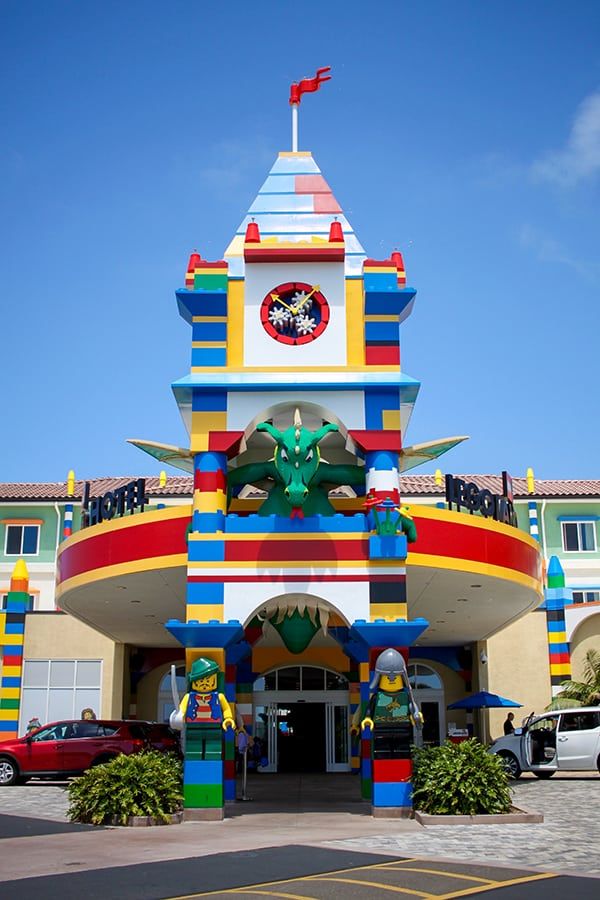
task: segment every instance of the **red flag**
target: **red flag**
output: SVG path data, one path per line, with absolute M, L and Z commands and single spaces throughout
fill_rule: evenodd
M 318 90 L 323 82 L 331 79 L 331 76 L 326 74 L 331 70 L 330 66 L 317 69 L 316 76 L 313 78 L 302 79 L 299 83 L 292 83 L 290 90 L 290 97 L 289 102 L 291 105 L 300 103 L 302 94 L 308 92 L 314 92 Z

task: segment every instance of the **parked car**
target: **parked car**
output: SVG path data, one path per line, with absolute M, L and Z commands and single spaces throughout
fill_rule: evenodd
M 530 771 L 539 778 L 548 779 L 558 770 L 600 770 L 600 707 L 581 707 L 548 712 L 536 717 L 533 713 L 515 733 L 498 739 L 490 746 L 490 752 L 501 756 L 511 777 L 518 779 L 523 771 Z
M 69 720 L 47 724 L 33 731 L 24 737 L 0 743 L 0 784 L 5 786 L 23 782 L 34 776 L 46 778 L 57 777 L 64 778 L 80 774 L 92 766 L 107 762 L 122 753 L 129 754 L 152 748 L 165 752 L 180 753 L 178 736 L 166 725 L 143 721 L 95 720 Z

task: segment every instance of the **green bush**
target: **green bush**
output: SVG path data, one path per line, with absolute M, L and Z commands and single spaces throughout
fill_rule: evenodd
M 446 743 L 442 746 L 415 750 L 413 765 L 413 803 L 415 808 L 430 814 L 468 815 L 505 813 L 511 809 L 511 799 L 507 776 L 503 762 L 500 757 L 488 753 L 486 747 L 476 740 L 472 739 L 458 744 Z
M 154 751 L 143 753 L 119 756 L 107 763 L 93 767 L 69 786 L 69 805 L 68 815 L 70 820 L 97 825 L 114 822 L 125 825 L 130 816 L 150 816 L 167 823 L 170 816 L 182 806 L 182 764 L 175 756 Z

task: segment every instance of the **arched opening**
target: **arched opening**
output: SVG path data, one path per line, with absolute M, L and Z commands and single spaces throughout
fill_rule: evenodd
M 253 709 L 254 761 L 262 772 L 350 772 L 349 683 L 345 676 L 331 669 L 309 665 L 276 667 L 262 675 L 253 683 Z
M 442 679 L 438 673 L 428 665 L 419 662 L 409 664 L 407 668 L 410 683 L 417 703 L 422 711 L 424 719 L 423 734 L 423 744 L 428 745 L 438 745 L 444 741 L 446 732 L 445 701 L 444 687 Z
M 584 674 L 587 650 L 600 650 L 600 612 L 595 612 L 590 615 L 583 617 L 574 628 L 570 638 L 571 677 L 576 681 L 585 681 Z
M 171 673 L 170 666 L 160 681 L 158 689 L 156 720 L 160 722 L 168 723 L 171 712 L 176 708 L 173 700 L 171 682 Z M 187 692 L 187 683 L 185 665 L 179 665 L 176 669 L 177 692 L 180 698 Z

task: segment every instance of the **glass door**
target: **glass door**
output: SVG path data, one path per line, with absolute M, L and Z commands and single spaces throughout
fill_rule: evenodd
M 350 771 L 350 737 L 348 713 L 348 706 L 333 702 L 326 702 L 326 772 L 345 772 Z
M 278 706 L 276 702 L 268 702 L 268 703 L 255 706 L 254 727 L 253 757 L 259 766 L 261 771 L 267 773 L 277 773 L 277 718 Z M 266 765 L 261 764 L 266 760 Z

